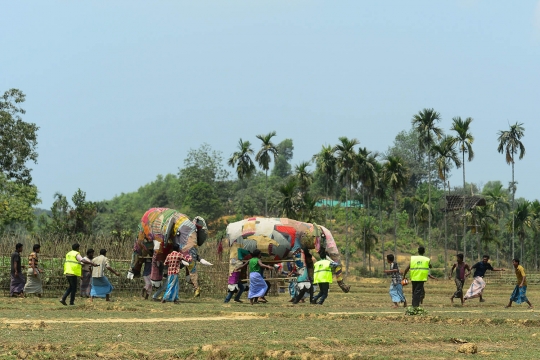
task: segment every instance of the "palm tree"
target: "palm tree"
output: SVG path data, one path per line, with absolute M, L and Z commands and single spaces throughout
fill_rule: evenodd
M 346 221 L 346 275 L 348 275 L 350 254 L 349 247 L 349 216 L 350 208 L 347 201 L 351 198 L 353 168 L 356 161 L 356 157 L 355 146 L 359 144 L 358 139 L 349 139 L 346 137 L 339 137 L 340 143 L 334 146 L 334 150 L 337 166 L 339 170 L 339 176 L 340 180 L 348 185 L 348 196 L 346 199 L 347 208 Z
M 369 216 L 369 195 L 375 190 L 376 180 L 376 175 L 375 166 L 377 153 L 373 153 L 365 148 L 359 148 L 356 158 L 356 161 L 353 167 L 353 175 L 354 180 L 361 182 L 362 186 L 363 204 L 368 206 L 365 207 L 367 216 Z M 367 253 L 366 242 L 364 242 L 364 250 L 363 259 L 365 265 L 366 255 Z
M 516 209 L 513 213 L 513 220 L 511 225 L 517 232 L 518 237 L 520 241 L 520 255 L 521 263 L 525 265 L 525 259 L 523 258 L 524 252 L 524 242 L 527 234 L 526 229 L 529 228 L 533 228 L 533 215 L 531 209 L 531 203 L 525 200 L 517 205 Z
M 277 132 L 273 131 L 265 135 L 257 135 L 256 137 L 262 141 L 262 145 L 260 150 L 256 155 L 255 159 L 259 165 L 265 172 L 266 177 L 265 182 L 265 217 L 269 216 L 268 215 L 267 208 L 267 195 L 268 185 L 267 185 L 269 165 L 273 157 L 275 163 L 278 154 L 278 150 L 276 146 L 272 143 L 271 138 L 275 136 Z
M 465 238 L 466 232 L 466 215 L 467 211 L 466 206 L 466 201 L 465 162 L 465 153 L 467 153 L 469 163 L 474 157 L 474 153 L 472 147 L 472 143 L 474 142 L 474 138 L 470 132 L 470 125 L 473 119 L 469 117 L 464 120 L 461 119 L 461 117 L 454 117 L 452 126 L 451 130 L 456 132 L 456 141 L 459 145 L 460 150 L 462 154 L 463 176 L 463 191 L 464 193 L 463 200 L 463 252 L 464 256 L 466 256 L 466 242 Z
M 412 200 L 420 205 L 416 211 L 415 216 L 419 223 L 423 224 L 424 230 L 424 241 L 426 236 L 426 225 L 429 224 L 429 218 L 432 216 L 433 210 L 429 202 L 429 196 L 420 197 L 416 196 Z
M 393 190 L 394 208 L 394 253 L 397 258 L 397 194 L 407 185 L 409 173 L 404 161 L 398 156 L 387 156 L 383 171 L 384 175 L 385 181 L 388 185 Z
M 368 253 L 368 270 L 371 274 L 371 251 L 374 246 L 374 244 L 378 241 L 378 237 L 375 231 L 375 218 L 371 217 L 372 216 L 367 216 L 362 219 L 360 224 L 361 228 L 361 232 L 360 239 L 362 241 L 364 248 Z M 365 259 L 364 261 L 364 267 L 365 265 Z
M 238 151 L 234 152 L 228 161 L 228 165 L 236 168 L 236 172 L 239 179 L 242 185 L 245 179 L 247 179 L 255 172 L 256 168 L 251 158 L 254 152 L 249 141 L 244 141 L 240 138 L 238 145 Z M 241 209 L 242 219 L 244 215 L 243 210 L 243 194 L 241 200 Z
M 517 123 L 511 125 L 509 130 L 505 131 L 499 131 L 498 135 L 499 135 L 498 139 L 499 143 L 498 148 L 498 152 L 501 153 L 505 152 L 506 160 L 507 164 L 511 164 L 512 170 L 511 195 L 512 193 L 511 206 L 512 210 L 514 210 L 514 206 L 516 186 L 514 178 L 514 167 L 515 159 L 514 155 L 519 153 L 519 159 L 521 160 L 525 154 L 525 148 L 521 140 L 524 135 L 525 128 L 523 127 L 523 123 Z M 511 248 L 512 258 L 514 258 L 514 225 L 512 225 L 512 243 Z M 513 218 L 511 222 L 515 222 Z
M 482 250 L 481 243 L 484 242 L 484 249 L 487 249 L 488 243 L 496 239 L 495 234 L 495 228 L 493 225 L 495 224 L 496 218 L 492 213 L 488 206 L 476 206 L 471 209 L 469 213 L 470 223 L 472 227 L 474 233 L 476 234 L 478 243 L 477 244 L 477 259 L 480 260 Z
M 317 154 L 313 156 L 313 161 L 315 161 L 317 171 L 321 172 L 325 177 L 325 189 L 326 197 L 328 200 L 329 193 L 332 189 L 336 178 L 337 172 L 336 163 L 336 159 L 334 155 L 333 147 L 329 145 L 325 147 L 323 144 L 321 151 Z M 327 206 L 325 212 L 325 226 L 328 217 L 327 214 Z
M 278 202 L 278 207 L 280 208 L 282 216 L 293 219 L 296 218 L 297 210 L 297 206 L 296 202 L 297 198 L 296 187 L 296 180 L 293 178 L 289 178 L 289 180 L 283 185 L 278 188 L 278 192 L 281 194 L 281 198 Z
M 431 147 L 431 151 L 433 154 L 438 171 L 438 176 L 443 182 L 443 191 L 446 197 L 446 187 L 447 175 L 451 168 L 452 163 L 458 168 L 462 166 L 455 147 L 456 139 L 451 136 L 444 136 L 439 142 Z M 447 240 L 447 212 L 445 209 L 444 216 L 444 227 L 445 231 L 444 246 L 445 272 L 447 274 L 448 251 Z
M 299 164 L 295 166 L 295 172 L 294 176 L 296 179 L 300 193 L 300 197 L 302 200 L 300 205 L 301 205 L 302 212 L 301 216 L 303 219 L 303 212 L 307 193 L 309 187 L 312 183 L 313 179 L 311 172 L 307 169 L 310 165 L 310 162 L 304 161 Z
M 440 121 L 440 114 L 433 109 L 429 109 L 425 108 L 413 117 L 411 121 L 416 132 L 418 133 L 419 147 L 421 151 L 427 153 L 428 157 L 428 204 L 431 209 L 431 156 L 432 154 L 430 150 L 435 143 L 435 138 L 439 139 L 442 137 L 443 133 L 442 129 L 436 126 L 436 123 Z M 429 214 L 428 225 L 428 254 L 429 254 L 431 235 L 431 214 Z
M 378 200 L 379 214 L 379 236 L 382 240 L 381 249 L 382 249 L 383 269 L 384 270 L 386 269 L 385 252 L 385 248 L 384 239 L 382 239 L 382 228 L 383 230 L 382 221 L 382 205 L 383 201 L 387 199 L 387 191 L 388 185 L 385 180 L 384 168 L 383 164 L 379 162 L 375 162 L 375 171 L 377 175 L 376 180 L 376 184 L 375 188 L 374 195 Z M 397 257 L 397 254 L 394 255 Z
M 500 231 L 500 221 L 503 214 L 510 209 L 510 205 L 507 196 L 506 191 L 503 190 L 503 184 L 498 184 L 492 189 L 487 190 L 483 194 L 486 198 L 487 206 L 491 212 L 495 214 L 495 222 L 496 226 L 495 231 L 495 235 L 498 239 Z M 499 245 L 497 245 L 497 264 L 499 264 Z
M 538 242 L 539 237 L 540 233 L 540 203 L 537 199 L 531 203 L 531 209 L 532 217 L 534 225 L 533 227 L 534 231 L 534 241 L 533 246 L 535 250 L 534 254 L 535 264 L 535 269 L 538 270 L 538 248 L 540 245 Z

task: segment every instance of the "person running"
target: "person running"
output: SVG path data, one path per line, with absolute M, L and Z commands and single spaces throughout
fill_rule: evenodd
M 11 260 L 10 273 L 11 277 L 10 282 L 10 297 L 24 297 L 25 278 L 22 273 L 21 255 L 20 255 L 23 250 L 23 244 L 17 243 L 14 251 L 11 256 Z
M 100 255 L 92 260 L 95 264 L 92 270 L 92 286 L 90 294 L 92 302 L 95 297 L 105 298 L 107 302 L 110 301 L 110 294 L 112 293 L 113 287 L 109 280 L 105 275 L 105 269 L 110 271 L 117 276 L 120 276 L 120 273 L 114 270 L 110 265 L 110 260 L 106 257 L 107 249 L 100 249 Z
M 297 267 L 297 271 L 298 275 L 296 280 L 295 289 L 295 296 L 293 300 L 293 304 L 297 304 L 299 302 L 304 302 L 304 298 L 306 294 L 309 294 L 309 299 L 310 303 L 314 301 L 314 287 L 312 282 L 309 276 L 309 271 L 307 266 L 306 255 L 311 256 L 308 251 L 304 251 L 299 249 L 300 250 L 295 252 L 296 256 L 300 255 L 300 259 L 296 258 L 295 266 Z
M 43 292 L 42 282 L 41 278 L 41 274 L 43 271 L 39 266 L 39 260 L 38 255 L 40 252 L 40 245 L 36 243 L 33 247 L 33 251 L 28 257 L 28 261 L 29 263 L 27 271 L 27 280 L 24 289 L 24 294 L 35 294 L 39 297 L 41 297 Z
M 259 302 L 266 302 L 264 297 L 268 290 L 268 286 L 261 274 L 261 269 L 265 269 L 264 268 L 272 270 L 273 267 L 263 264 L 261 260 L 262 255 L 260 250 L 257 249 L 252 252 L 252 258 L 249 260 L 250 280 L 248 295 L 248 299 L 250 300 L 250 304 L 252 305 Z
M 242 303 L 241 296 L 245 289 L 244 285 L 242 284 L 241 275 L 243 268 L 248 265 L 248 261 L 244 263 L 240 261 L 235 265 L 234 269 L 230 275 L 228 281 L 228 291 L 223 303 L 228 303 L 231 299 L 235 293 L 234 302 L 238 303 Z
M 453 304 L 453 298 L 460 298 L 462 307 L 464 305 L 463 286 L 466 278 L 470 275 L 471 270 L 468 264 L 464 263 L 464 254 L 457 254 L 456 259 L 457 257 L 457 262 L 452 265 L 450 276 L 449 274 L 449 279 L 451 279 L 453 274 L 454 270 L 456 270 L 455 281 L 456 286 L 456 290 L 450 299 Z M 466 274 L 466 270 L 468 271 Z
M 92 266 L 88 263 L 82 263 L 81 291 L 81 297 L 86 298 L 90 297 L 92 277 Z M 86 255 L 83 259 L 91 261 L 94 257 L 95 251 L 91 248 L 87 250 Z
M 528 308 L 532 310 L 533 306 L 526 296 L 527 285 L 526 276 L 524 269 L 520 264 L 519 259 L 515 258 L 512 263 L 514 267 L 517 280 L 517 284 L 514 289 L 509 302 L 505 308 L 509 308 L 512 306 L 512 302 L 519 304 L 526 302 L 529 306 Z
M 480 302 L 484 302 L 485 300 L 483 297 L 483 292 L 486 286 L 486 284 L 483 278 L 487 270 L 494 271 L 505 271 L 505 268 L 493 268 L 489 261 L 490 257 L 487 255 L 483 255 L 483 260 L 477 263 L 472 266 L 471 271 L 474 269 L 473 280 L 469 288 L 464 297 L 464 300 L 467 300 L 478 297 Z
M 404 278 L 410 269 L 411 274 L 410 277 L 412 285 L 412 306 L 416 308 L 420 306 L 422 301 L 423 303 L 424 285 L 428 278 L 430 269 L 432 266 L 429 258 L 424 256 L 425 250 L 421 245 L 418 249 L 418 256 L 411 256 L 410 262 L 403 274 Z
M 61 299 L 59 301 L 62 305 L 67 306 L 66 300 L 69 295 L 70 297 L 70 306 L 76 305 L 74 303 L 77 290 L 77 285 L 78 281 L 77 277 L 81 277 L 82 273 L 82 264 L 88 263 L 93 266 L 99 266 L 91 260 L 87 260 L 82 257 L 79 252 L 80 245 L 76 243 L 72 245 L 72 250 L 67 253 L 64 264 L 64 275 L 65 275 L 69 285 Z
M 328 296 L 329 286 L 332 282 L 332 269 L 337 267 L 339 264 L 325 258 L 318 261 L 313 265 L 314 269 L 313 285 L 317 284 L 319 287 L 319 292 L 316 296 L 315 295 L 309 303 L 314 304 L 322 305 Z
M 183 255 L 180 251 L 180 244 L 174 243 L 171 254 L 168 254 L 163 264 L 168 267 L 167 286 L 165 292 L 161 301 L 162 303 L 169 302 L 174 302 L 175 304 L 179 304 L 179 284 L 178 275 L 180 271 L 182 265 L 182 261 L 185 261 L 187 265 L 193 259 L 188 255 Z
M 384 274 L 391 274 L 391 280 L 389 292 L 392 301 L 394 305 L 391 307 L 398 308 L 400 303 L 404 303 L 403 307 L 407 307 L 407 302 L 403 292 L 403 288 L 401 283 L 402 279 L 397 262 L 394 261 L 394 254 L 387 254 L 387 261 L 390 265 L 389 270 L 384 270 Z
M 152 269 L 152 262 L 153 250 L 149 250 L 149 257 L 144 258 L 143 277 L 145 284 L 141 292 L 141 296 L 146 300 L 148 299 L 151 293 L 152 289 L 151 273 Z

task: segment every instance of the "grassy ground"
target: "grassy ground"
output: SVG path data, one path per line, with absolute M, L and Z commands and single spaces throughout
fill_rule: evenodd
M 505 358 L 536 359 L 540 342 L 540 317 L 535 310 L 527 310 L 525 305 L 504 309 L 513 287 L 507 285 L 488 285 L 485 294 L 486 302 L 470 301 L 464 307 L 450 304 L 449 296 L 454 292 L 453 281 L 430 281 L 426 286 L 425 308 L 429 314 L 422 316 L 405 316 L 403 309 L 392 309 L 387 291 L 388 281 L 365 279 L 357 282 L 349 281 L 353 286 L 350 294 L 344 294 L 333 284 L 329 298 L 323 306 L 305 304 L 291 305 L 286 295 L 269 298 L 269 304 L 223 304 L 221 299 L 203 298 L 199 300 L 183 299 L 180 305 L 155 303 L 137 298 L 117 297 L 110 303 L 77 299 L 75 307 L 63 307 L 57 300 L 32 298 L 20 299 L 0 298 L 0 358 L 57 359 L 89 358 L 156 359 L 245 359 L 260 358 L 334 359 L 389 358 L 408 359 L 419 357 L 426 359 L 443 359 L 472 356 L 456 352 L 463 341 L 477 344 L 478 356 L 493 359 Z M 531 285 L 528 290 L 529 300 L 540 308 L 540 288 Z M 406 286 L 406 297 L 410 299 L 411 286 Z

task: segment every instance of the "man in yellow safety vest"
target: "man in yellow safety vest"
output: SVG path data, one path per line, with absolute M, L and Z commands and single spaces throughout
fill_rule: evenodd
M 78 277 L 82 277 L 82 263 L 89 264 L 93 266 L 97 266 L 99 265 L 90 260 L 88 260 L 82 257 L 79 252 L 80 245 L 76 243 L 72 245 L 72 250 L 66 254 L 66 258 L 64 264 L 64 274 L 68 280 L 69 286 L 60 301 L 61 304 L 65 306 L 67 305 L 66 300 L 69 295 L 70 297 L 70 305 L 74 305 L 75 297 L 77 290 Z
M 410 278 L 412 285 L 412 307 L 419 307 L 422 299 L 422 295 L 424 292 L 424 284 L 427 280 L 429 275 L 429 270 L 432 266 L 429 258 L 424 256 L 425 250 L 422 246 L 418 248 L 418 256 L 411 256 L 410 263 L 404 271 L 403 276 L 404 277 L 410 269 Z
M 317 304 L 322 305 L 327 297 L 328 296 L 329 286 L 332 282 L 332 275 L 333 277 L 332 269 L 338 266 L 338 263 L 325 259 L 321 259 L 314 264 L 314 277 L 313 284 L 317 284 L 319 287 L 319 293 L 311 300 L 311 304 Z

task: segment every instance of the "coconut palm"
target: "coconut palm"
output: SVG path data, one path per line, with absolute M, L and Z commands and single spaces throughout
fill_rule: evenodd
M 415 216 L 419 223 L 423 225 L 424 229 L 424 241 L 426 236 L 426 225 L 429 224 L 429 218 L 432 217 L 433 210 L 429 202 L 429 196 L 420 197 L 416 195 L 412 200 L 419 205 L 417 210 Z
M 455 145 L 457 140 L 453 137 L 447 135 L 442 137 L 438 143 L 434 144 L 431 148 L 431 153 L 433 154 L 434 160 L 438 170 L 438 176 L 443 182 L 443 190 L 446 197 L 446 191 L 447 175 L 453 163 L 458 168 L 462 167 Z M 448 252 L 447 239 L 447 212 L 445 209 L 444 216 L 444 249 L 445 269 L 445 273 L 447 273 Z
M 278 154 L 278 150 L 276 146 L 271 141 L 272 137 L 276 136 L 276 132 L 273 131 L 265 135 L 259 135 L 255 136 L 262 142 L 261 150 L 256 154 L 255 159 L 259 165 L 265 172 L 265 217 L 268 217 L 267 207 L 268 173 L 270 163 L 273 157 L 275 163 Z
M 408 181 L 409 173 L 404 161 L 398 156 L 387 156 L 383 171 L 385 181 L 392 190 L 393 191 L 394 209 L 394 253 L 397 257 L 397 197 L 398 193 L 404 189 Z
M 466 175 L 465 166 L 465 155 L 467 152 L 469 163 L 474 157 L 474 153 L 472 147 L 472 143 L 474 142 L 474 138 L 470 132 L 470 125 L 473 119 L 469 117 L 464 120 L 461 119 L 461 117 L 454 117 L 452 126 L 451 130 L 456 132 L 455 138 L 460 150 L 462 154 L 463 176 L 463 190 L 464 194 L 463 199 L 463 253 L 466 257 L 466 242 L 465 238 L 466 230 L 466 190 L 465 173 Z
M 491 189 L 487 190 L 482 194 L 486 197 L 487 208 L 493 213 L 495 217 L 495 237 L 498 238 L 500 233 L 500 221 L 504 213 L 506 213 L 510 208 L 510 204 L 508 200 L 507 192 L 503 188 L 503 184 L 499 184 Z M 497 263 L 499 263 L 499 245 L 497 245 Z
M 352 185 L 353 168 L 357 159 L 356 157 L 355 146 L 359 144 L 358 139 L 349 139 L 346 137 L 340 137 L 339 140 L 341 142 L 334 146 L 334 152 L 339 173 L 339 179 L 348 186 L 348 196 L 346 196 L 346 204 L 351 197 Z M 350 244 L 349 243 L 349 217 L 350 207 L 347 205 L 346 212 L 347 210 L 346 219 L 346 249 L 347 247 L 346 256 L 346 275 L 348 275 L 350 254 L 349 253 Z
M 509 225 L 513 227 L 517 234 L 520 241 L 520 258 L 523 265 L 525 262 L 523 257 L 524 253 L 524 244 L 527 233 L 527 228 L 533 228 L 533 214 L 531 210 L 531 203 L 525 200 L 517 205 L 515 210 L 513 212 L 513 221 Z
M 360 239 L 363 244 L 365 250 L 368 254 L 368 270 L 371 274 L 371 251 L 374 246 L 374 244 L 378 241 L 378 237 L 375 231 L 376 222 L 375 218 L 369 216 L 365 216 L 360 222 L 361 231 L 360 232 Z M 364 261 L 364 267 L 366 264 L 364 259 Z
M 420 150 L 428 155 L 428 204 L 431 209 L 431 166 L 432 168 L 431 158 L 432 154 L 430 150 L 435 143 L 435 139 L 439 139 L 442 137 L 443 133 L 442 129 L 436 126 L 436 123 L 440 121 L 440 114 L 433 109 L 427 109 L 425 108 L 413 117 L 411 121 L 414 128 L 418 135 L 419 145 Z M 431 234 L 431 213 L 428 220 L 428 255 L 429 253 Z
M 523 123 L 517 123 L 511 125 L 509 130 L 503 131 L 499 131 L 498 136 L 499 145 L 497 149 L 499 153 L 505 153 L 507 164 L 511 164 L 512 170 L 511 195 L 512 193 L 511 204 L 512 210 L 514 210 L 514 206 L 516 186 L 514 178 L 514 171 L 515 155 L 519 153 L 519 159 L 521 160 L 525 154 L 525 148 L 521 140 L 524 135 L 525 128 L 523 127 Z M 512 225 L 512 243 L 511 248 L 512 258 L 514 258 L 514 232 L 515 226 Z M 514 219 L 512 219 L 513 223 Z
M 532 217 L 534 225 L 533 227 L 534 231 L 534 239 L 533 246 L 535 250 L 534 253 L 535 265 L 535 269 L 538 270 L 538 248 L 540 245 L 538 241 L 540 237 L 540 201 L 536 200 L 531 203 L 531 209 Z
M 289 178 L 289 180 L 283 185 L 278 188 L 278 192 L 281 194 L 281 198 L 277 204 L 282 216 L 293 219 L 296 218 L 297 212 L 297 184 L 295 178 Z
M 384 167 L 383 163 L 378 162 L 374 162 L 376 175 L 376 184 L 374 192 L 374 196 L 378 199 L 379 217 L 379 236 L 382 240 L 382 230 L 383 229 L 382 222 L 382 204 L 387 198 L 387 193 L 388 185 L 385 180 Z M 382 249 L 383 269 L 384 271 L 386 267 L 385 254 L 385 245 L 383 239 L 381 249 Z
M 333 147 L 329 145 L 325 147 L 323 144 L 321 151 L 317 154 L 313 156 L 313 160 L 316 164 L 316 170 L 323 174 L 325 178 L 325 190 L 326 198 L 328 199 L 330 191 L 333 189 L 333 185 L 336 179 L 337 174 L 336 159 L 334 155 Z M 327 214 L 327 209 L 325 209 L 325 225 L 328 217 Z
M 496 218 L 488 206 L 476 206 L 468 212 L 469 216 L 469 223 L 472 227 L 474 233 L 476 234 L 478 243 L 477 244 L 477 256 L 478 260 L 480 260 L 482 249 L 481 244 L 484 243 L 484 250 L 486 250 L 489 242 L 496 240 L 496 227 L 495 229 Z
M 301 201 L 301 206 L 302 212 L 301 216 L 303 219 L 303 213 L 305 202 L 305 198 L 308 192 L 308 187 L 312 184 L 313 178 L 312 173 L 307 169 L 311 165 L 309 161 L 304 161 L 299 164 L 295 166 L 295 171 L 294 176 L 296 179 L 297 184 L 299 189 Z
M 238 145 L 238 151 L 234 152 L 228 161 L 228 165 L 235 168 L 238 178 L 242 184 L 255 172 L 256 168 L 254 163 L 251 158 L 254 152 L 249 141 L 244 141 L 240 138 Z M 244 215 L 243 210 L 243 194 L 241 200 L 241 210 L 242 218 Z

